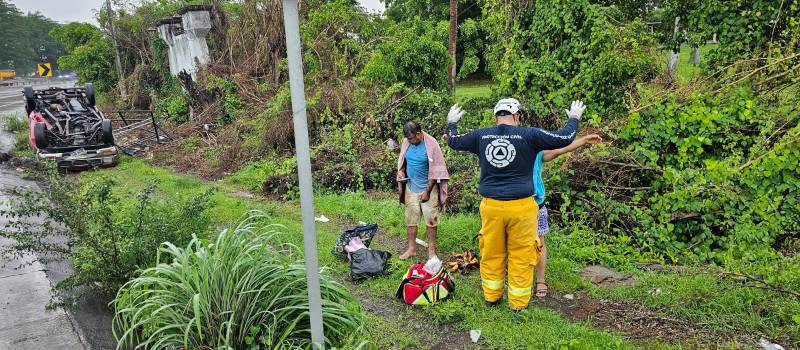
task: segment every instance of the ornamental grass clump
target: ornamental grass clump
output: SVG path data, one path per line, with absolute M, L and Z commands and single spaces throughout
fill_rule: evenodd
M 304 265 L 296 260 L 297 248 L 275 244 L 274 238 L 280 227 L 274 225 L 258 226 L 257 222 L 264 218 L 262 213 L 254 212 L 233 230 L 223 230 L 213 242 L 194 237 L 186 248 L 179 248 L 167 242 L 160 247 L 157 266 L 147 269 L 120 289 L 112 304 L 115 310 L 114 332 L 119 348 L 152 349 L 279 349 L 304 348 L 310 346 L 310 327 L 305 269 Z M 321 286 L 326 348 L 341 345 L 361 325 L 360 307 L 346 288 L 323 273 L 321 277 Z

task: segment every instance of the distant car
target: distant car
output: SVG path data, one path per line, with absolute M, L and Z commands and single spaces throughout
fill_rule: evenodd
M 69 170 L 81 170 L 99 167 L 110 167 L 116 165 L 118 158 L 118 152 L 114 140 L 111 120 L 107 119 L 95 106 L 95 92 L 91 83 L 82 88 L 51 88 L 40 90 L 34 90 L 30 87 L 24 87 L 25 104 L 29 119 L 30 132 L 29 137 L 30 145 L 36 152 L 39 159 L 56 161 L 60 169 Z

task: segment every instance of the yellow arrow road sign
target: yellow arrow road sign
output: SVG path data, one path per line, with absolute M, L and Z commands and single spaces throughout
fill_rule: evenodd
M 52 77 L 52 73 L 51 64 L 49 63 L 41 63 L 39 64 L 38 65 L 38 70 L 39 76 L 44 77 Z

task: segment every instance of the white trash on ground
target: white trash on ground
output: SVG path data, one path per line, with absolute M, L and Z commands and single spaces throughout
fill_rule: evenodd
M 759 345 L 765 350 L 786 350 L 781 345 L 773 343 L 765 338 L 761 338 L 759 341 Z
M 574 300 L 575 296 L 572 294 L 566 294 L 562 297 L 564 297 L 564 299 L 570 300 Z
M 479 339 L 481 334 L 481 330 L 470 330 L 470 336 L 471 340 L 473 343 L 477 343 Z
M 415 239 L 417 240 L 415 240 L 418 245 L 419 243 L 419 245 L 427 248 L 428 246 L 428 244 L 424 241 L 418 238 Z
M 328 218 L 323 214 L 318 217 L 315 217 L 315 221 L 322 222 L 328 222 L 331 220 Z

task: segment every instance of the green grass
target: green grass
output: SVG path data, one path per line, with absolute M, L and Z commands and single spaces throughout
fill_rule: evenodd
M 482 97 L 487 97 L 491 96 L 491 89 L 494 85 L 494 83 L 490 81 L 470 81 L 466 82 L 461 82 L 457 83 L 456 88 L 455 98 L 457 102 L 461 102 L 465 99 L 469 98 Z
M 27 120 L 19 118 L 15 115 L 2 115 L 0 118 L 0 128 L 14 134 L 15 138 L 15 148 L 10 151 L 15 156 L 35 157 L 35 155 L 29 144 L 29 126 Z
M 552 296 L 581 290 L 595 297 L 626 301 L 658 309 L 666 316 L 693 320 L 711 331 L 721 334 L 765 334 L 776 339 L 798 339 L 798 325 L 765 308 L 770 305 L 770 300 L 781 296 L 754 289 L 738 290 L 718 276 L 674 273 L 653 273 L 632 268 L 632 272 L 640 276 L 640 282 L 629 286 L 610 288 L 595 287 L 578 277 L 584 261 L 590 261 L 598 248 L 593 237 L 585 237 L 585 233 L 560 230 L 548 236 L 550 259 L 547 272 Z M 633 344 L 616 334 L 594 329 L 590 325 L 570 322 L 553 311 L 533 306 L 523 315 L 511 313 L 506 305 L 495 308 L 484 307 L 477 273 L 454 276 L 458 291 L 451 301 L 419 309 L 402 306 L 393 296 L 407 263 L 394 260 L 388 277 L 369 280 L 358 284 L 356 288 L 407 312 L 424 314 L 432 320 L 432 326 L 446 324 L 465 332 L 471 329 L 482 329 L 482 341 L 489 348 L 515 349 L 542 348 L 587 349 L 681 349 L 695 347 L 649 341 Z M 125 158 L 117 168 L 81 174 L 82 181 L 91 181 L 94 177 L 107 175 L 116 178 L 121 184 L 115 191 L 132 194 L 153 181 L 161 190 L 186 196 L 202 192 L 209 187 L 217 188 L 210 211 L 215 225 L 226 226 L 232 224 L 250 209 L 258 209 L 268 213 L 270 222 L 286 225 L 286 229 L 276 239 L 302 247 L 302 235 L 298 202 L 277 202 L 260 199 L 242 199 L 228 194 L 241 190 L 244 185 L 231 179 L 219 182 L 207 183 L 154 166 L 144 161 Z M 336 219 L 328 223 L 317 223 L 318 251 L 321 265 L 326 266 L 337 276 L 347 276 L 350 268 L 329 253 L 343 223 L 359 221 L 376 222 L 399 240 L 405 236 L 402 209 L 392 194 L 367 198 L 363 193 L 317 194 L 315 201 L 316 213 Z M 359 337 L 380 345 L 381 349 L 425 348 L 425 344 L 395 321 L 369 314 Z M 439 255 L 470 248 L 477 249 L 477 244 L 472 240 L 480 225 L 477 214 L 444 215 L 439 231 Z M 395 256 L 400 253 L 379 237 L 374 248 L 391 251 Z M 797 310 L 797 300 L 787 300 L 777 305 L 788 310 Z M 659 287 L 664 292 L 654 296 L 649 291 Z M 718 344 L 718 348 L 736 348 L 729 344 Z
M 700 47 L 701 57 L 701 63 L 695 63 L 691 62 L 692 52 L 693 51 L 691 47 L 687 45 L 682 45 L 679 54 L 679 61 L 677 71 L 678 84 L 685 84 L 702 77 L 702 67 L 703 61 L 707 59 L 707 55 L 710 50 L 716 46 L 715 44 L 707 44 Z M 666 63 L 669 58 L 669 51 L 665 51 L 664 56 L 664 67 L 666 67 Z
M 436 323 L 449 323 L 465 332 L 471 329 L 483 329 L 482 337 L 490 347 L 509 349 L 518 348 L 540 348 L 571 341 L 578 348 L 631 349 L 635 347 L 618 336 L 567 321 L 552 311 L 533 308 L 525 315 L 512 314 L 507 307 L 489 308 L 483 305 L 477 274 L 455 276 L 458 290 L 454 300 L 411 312 L 424 312 L 430 314 Z M 153 182 L 160 190 L 184 196 L 200 193 L 209 187 L 217 188 L 210 209 L 214 223 L 221 226 L 231 225 L 250 209 L 258 209 L 268 213 L 270 222 L 287 226 L 275 239 L 302 247 L 302 234 L 297 203 L 280 203 L 232 197 L 226 193 L 238 190 L 235 186 L 224 182 L 209 184 L 156 167 L 140 160 L 125 158 L 117 168 L 82 173 L 80 181 L 91 181 L 98 176 L 112 176 L 121 183 L 114 191 L 121 195 L 135 193 Z M 392 234 L 397 235 L 404 231 L 400 206 L 388 198 L 376 201 L 366 200 L 361 194 L 349 193 L 341 195 L 321 195 L 316 200 L 317 213 L 378 223 Z M 446 218 L 443 223 L 440 243 L 443 250 L 460 249 L 472 246 L 470 241 L 477 229 L 478 223 L 476 216 L 463 215 Z M 319 264 L 329 267 L 335 274 L 346 275 L 349 267 L 330 254 L 330 248 L 338 235 L 339 228 L 334 222 L 317 224 Z M 358 285 L 389 303 L 399 303 L 393 296 L 406 265 L 395 261 L 391 269 L 391 276 L 367 281 Z M 361 335 L 364 339 L 383 344 L 394 344 L 392 348 L 403 349 L 402 344 L 418 349 L 414 336 L 390 327 L 386 329 L 366 328 Z M 373 317 L 367 319 L 367 324 L 380 325 L 391 324 L 391 320 L 380 320 Z M 380 243 L 380 237 L 376 247 L 380 249 L 390 249 Z M 573 272 L 576 266 L 568 266 Z

